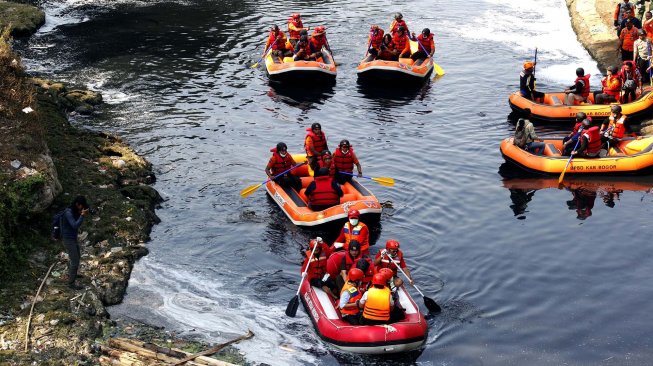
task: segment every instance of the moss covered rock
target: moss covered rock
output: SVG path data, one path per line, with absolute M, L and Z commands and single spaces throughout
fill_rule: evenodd
M 11 29 L 11 36 L 28 36 L 36 32 L 45 22 L 45 15 L 43 11 L 33 6 L 26 4 L 13 3 L 13 2 L 0 1 L 0 29 L 9 26 Z

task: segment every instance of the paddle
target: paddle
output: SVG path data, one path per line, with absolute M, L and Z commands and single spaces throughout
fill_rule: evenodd
M 271 178 L 259 184 L 250 186 L 240 191 L 240 196 L 244 198 L 250 195 L 259 188 L 263 185 L 272 180 L 277 178 L 282 175 L 294 169 L 306 164 L 306 162 L 305 162 L 298 164 Z
M 260 62 L 261 62 L 268 52 L 268 50 L 276 44 L 277 40 L 276 38 L 275 41 L 266 48 L 263 54 L 259 60 L 254 64 L 250 67 L 253 68 L 257 68 Z
M 416 36 L 415 39 L 418 44 L 421 48 L 423 52 L 427 55 L 427 58 L 430 58 L 433 64 L 434 69 L 436 74 L 436 78 L 438 76 L 443 76 L 445 73 L 443 69 L 437 64 L 434 61 L 429 52 L 427 52 L 425 48 L 417 38 Z
M 363 178 L 369 179 L 374 181 L 382 185 L 387 186 L 394 186 L 395 182 L 393 178 L 385 177 L 376 177 L 360 176 Z M 347 172 L 339 171 L 339 173 L 354 176 L 359 176 L 356 174 Z
M 441 308 L 434 300 L 430 298 L 425 296 L 419 288 L 413 283 L 412 285 L 419 293 L 422 297 L 425 305 L 429 311 L 434 313 L 441 312 Z M 400 266 L 399 263 L 392 258 L 386 253 L 386 257 L 392 261 L 399 270 L 406 278 L 410 282 L 409 278 Z
M 562 185 L 562 182 L 567 169 L 574 155 L 572 154 L 569 159 L 559 178 L 558 182 L 559 186 Z M 579 136 L 575 146 L 572 152 L 575 151 L 582 137 L 583 136 Z
M 647 40 L 647 44 L 648 62 L 648 66 L 649 80 L 650 86 L 653 86 L 653 72 L 651 69 L 651 40 L 649 40 L 651 39 Z
M 298 296 L 305 278 L 305 272 L 306 274 L 310 265 L 310 259 L 307 263 L 306 267 L 302 273 L 302 278 L 299 285 L 296 295 L 292 298 L 288 304 L 286 309 L 285 314 L 290 317 L 295 317 L 298 308 L 299 302 L 299 296 Z M 320 244 L 315 241 L 315 244 L 312 250 L 310 258 L 312 258 L 317 247 Z
M 333 54 L 332 50 L 330 46 L 325 32 L 324 38 L 325 36 L 325 43 L 330 54 L 335 64 L 337 65 L 337 63 Z

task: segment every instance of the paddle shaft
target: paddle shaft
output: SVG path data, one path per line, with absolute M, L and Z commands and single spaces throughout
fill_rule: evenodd
M 418 292 L 422 297 L 424 301 L 425 306 L 429 309 L 429 311 L 435 312 L 439 312 L 441 311 L 441 307 L 432 299 L 424 295 L 420 289 L 415 285 L 413 280 L 411 284 Z M 395 265 L 402 273 L 407 279 L 410 279 L 402 269 L 398 263 L 386 253 L 386 255 Z
M 294 169 L 306 164 L 305 162 L 298 164 L 288 169 L 261 183 L 261 185 L 265 184 L 271 181 Z
M 444 72 L 440 66 L 435 63 L 430 53 L 426 52 L 425 48 L 422 44 L 415 36 L 415 40 L 422 49 L 422 50 L 427 56 L 427 58 L 430 58 L 432 63 L 435 70 L 436 77 L 439 75 L 444 75 Z
M 274 42 L 267 47 L 264 51 L 264 52 L 261 57 L 254 65 L 258 66 L 258 65 L 263 59 L 268 52 L 276 43 L 278 39 L 276 37 L 274 41 Z
M 409 281 L 409 282 L 413 282 L 410 277 L 406 274 L 400 266 L 400 264 L 391 257 L 390 256 L 388 253 L 385 253 L 386 257 L 394 264 Z M 412 286 L 416 288 L 419 293 L 424 297 L 424 294 L 418 289 L 414 283 L 412 283 Z
M 572 154 L 569 159 L 559 178 L 559 183 L 561 183 L 562 182 L 566 171 L 574 155 Z M 583 137 L 581 136 L 579 136 L 575 146 L 572 152 L 577 150 L 575 149 L 577 148 L 581 138 Z
M 537 61 L 537 57 L 538 49 L 537 47 L 535 48 L 534 57 L 533 73 L 533 77 L 535 77 L 535 72 Z
M 318 245 L 321 245 L 316 241 L 310 256 L 307 262 L 307 263 L 306 267 L 302 273 L 302 278 L 300 282 L 299 287 L 296 293 L 296 296 L 300 294 L 299 293 L 303 284 L 305 277 L 307 277 L 303 274 L 308 272 L 309 265 L 310 267 L 311 258 L 313 258 L 314 253 Z

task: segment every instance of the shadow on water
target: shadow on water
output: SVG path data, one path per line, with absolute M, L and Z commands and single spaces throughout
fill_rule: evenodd
M 392 107 L 404 106 L 415 100 L 423 100 L 428 95 L 431 88 L 430 80 L 420 84 L 408 84 L 400 86 L 366 82 L 364 83 L 359 80 L 357 83 L 357 89 L 360 94 L 371 103 L 379 106 Z
M 567 209 L 576 211 L 578 220 L 584 220 L 590 217 L 597 197 L 601 198 L 606 207 L 613 208 L 624 191 L 635 191 L 649 193 L 653 187 L 653 176 L 629 176 L 625 177 L 605 176 L 577 176 L 571 175 L 565 176 L 562 186 L 558 184 L 558 176 L 544 176 L 526 172 L 509 163 L 504 163 L 500 166 L 499 173 L 503 178 L 502 185 L 510 191 L 511 204 L 509 205 L 517 219 L 525 219 L 529 204 L 538 190 L 551 189 L 564 189 L 572 194 L 570 199 L 565 201 Z
M 375 356 L 373 355 L 358 355 L 340 352 L 336 351 L 332 351 L 331 354 L 341 365 L 375 365 L 380 366 L 403 365 L 418 365 L 417 361 L 423 351 L 423 348 L 405 353 L 382 355 Z
M 269 81 L 270 89 L 267 94 L 270 98 L 276 102 L 283 103 L 293 107 L 299 108 L 303 111 L 307 111 L 312 109 L 316 109 L 316 105 L 322 105 L 334 95 L 334 89 L 335 83 L 331 84 L 309 85 L 301 85 L 285 84 Z

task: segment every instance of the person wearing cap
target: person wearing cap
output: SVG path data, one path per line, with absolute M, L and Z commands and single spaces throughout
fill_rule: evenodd
M 279 57 L 282 61 L 284 57 L 289 57 L 293 55 L 292 48 L 288 42 L 284 33 L 280 29 L 277 25 L 273 25 L 270 31 L 270 33 L 265 46 L 266 51 L 271 45 L 272 52 L 272 56 Z
M 611 108 L 611 116 L 601 125 L 600 130 L 602 141 L 607 144 L 607 151 L 612 146 L 616 146 L 616 144 L 624 138 L 626 128 L 625 126 L 626 116 L 622 114 L 622 109 L 620 105 L 613 105 Z
M 620 102 L 621 81 L 618 75 L 618 68 L 615 66 L 610 66 L 607 70 L 607 75 L 601 80 L 602 86 L 602 90 L 593 92 L 594 94 L 594 100 L 595 104 L 609 104 L 613 102 Z
M 576 78 L 573 85 L 568 88 L 564 91 L 566 94 L 565 100 L 565 104 L 571 106 L 578 102 L 580 103 L 588 101 L 587 97 L 589 96 L 590 92 L 590 74 L 585 74 L 584 69 L 580 67 L 576 69 Z
M 371 55 L 373 59 L 377 57 L 381 51 L 380 47 L 383 40 L 384 30 L 377 25 L 372 25 L 370 28 L 370 33 L 368 37 L 368 51 L 369 55 Z
M 625 27 L 621 31 L 619 37 L 619 46 L 616 50 L 621 53 L 622 61 L 628 60 L 632 60 L 633 58 L 634 42 L 639 38 L 638 29 L 634 26 L 631 18 L 625 20 Z
M 339 236 L 334 240 L 334 247 L 337 248 L 344 247 L 347 251 L 350 244 L 354 240 L 361 244 L 361 251 L 363 255 L 369 255 L 369 229 L 366 224 L 360 221 L 360 212 L 355 209 L 348 210 L 348 220 L 344 225 L 340 232 Z
M 295 47 L 295 52 L 294 61 L 312 61 L 316 60 L 317 55 L 314 53 L 307 36 L 305 35 L 301 35 L 299 41 Z
M 320 25 L 315 28 L 311 35 L 309 42 L 311 48 L 313 53 L 317 55 L 321 54 L 322 48 L 326 48 L 329 53 L 333 53 L 329 47 L 326 36 L 326 26 Z
M 311 125 L 311 127 L 306 129 L 307 133 L 304 141 L 304 145 L 309 165 L 314 173 L 320 168 L 319 163 L 321 154 L 324 150 L 328 150 L 327 138 L 321 128 L 321 124 L 316 122 Z
M 266 166 L 265 171 L 269 178 L 274 180 L 276 183 L 285 188 L 292 188 L 298 191 L 302 188 L 302 183 L 300 178 L 294 175 L 292 171 L 287 172 L 277 178 L 276 176 L 289 169 L 297 165 L 297 164 L 292 157 L 292 155 L 287 152 L 287 145 L 280 141 L 275 148 L 269 149 L 273 153 Z
M 353 175 L 340 173 L 341 172 L 352 173 L 354 165 L 356 166 L 358 172 L 358 176 L 362 178 L 362 168 L 356 155 L 354 152 L 352 147 L 348 140 L 345 139 L 340 142 L 338 147 L 332 156 L 332 162 L 330 175 L 334 175 L 339 184 L 344 184 L 351 181 Z
M 340 203 L 340 199 L 343 195 L 342 189 L 336 180 L 332 176 L 326 175 L 316 175 L 311 183 L 307 187 L 304 193 L 308 200 L 308 207 L 314 211 L 321 211 L 339 204 Z
M 294 48 L 298 42 L 301 35 L 301 30 L 307 30 L 303 26 L 302 20 L 301 19 L 301 15 L 298 13 L 293 13 L 288 19 L 288 25 L 289 41 Z
M 434 38 L 429 29 L 430 28 L 424 28 L 421 33 L 416 39 L 419 45 L 419 50 L 411 55 L 411 59 L 414 61 L 420 60 L 418 59 L 432 58 L 435 51 L 435 47 Z M 412 38 L 415 39 L 415 36 L 413 32 Z
M 403 17 L 402 13 L 398 12 L 394 14 L 394 19 L 391 24 L 390 29 L 390 33 L 391 33 L 393 37 L 399 30 L 399 28 L 403 28 L 405 34 L 409 34 L 408 28 L 406 23 L 403 19 Z
M 519 118 L 516 126 L 513 140 L 513 144 L 525 150 L 537 155 L 543 152 L 545 145 L 542 139 L 536 135 L 533 123 L 528 119 L 531 113 L 530 109 L 527 108 L 523 111 L 527 118 Z
M 410 44 L 407 31 L 401 25 L 394 34 L 393 32 L 392 41 L 395 46 L 395 48 L 398 52 L 398 58 L 405 58 L 410 57 L 411 53 Z
M 633 47 L 633 59 L 639 72 L 641 76 L 641 81 L 645 83 L 649 83 L 650 79 L 649 73 L 646 71 L 649 65 L 650 56 L 649 53 L 651 50 L 651 40 L 647 38 L 647 32 L 643 29 L 639 29 L 639 38 L 634 42 Z
M 85 217 L 89 214 L 89 206 L 85 197 L 80 195 L 73 200 L 69 207 L 65 209 L 64 213 L 61 220 L 61 235 L 64 246 L 68 255 L 68 287 L 75 290 L 83 289 L 76 282 L 81 257 L 80 248 L 78 241 L 78 231 L 83 222 Z
M 320 158 L 318 161 L 319 165 L 319 169 L 318 170 L 314 172 L 314 176 L 327 176 L 325 175 L 334 176 L 330 174 L 331 172 L 332 156 L 330 151 L 328 150 L 323 150 Z
M 536 79 L 534 75 L 534 68 L 536 63 L 529 61 L 525 61 L 523 64 L 523 69 L 520 74 L 520 93 L 523 97 L 536 102 L 542 102 L 544 98 L 545 94 L 541 92 L 535 90 L 535 83 Z
M 327 272 L 326 270 L 328 257 L 330 251 L 328 246 L 323 241 L 321 237 L 317 237 L 316 239 L 312 239 L 309 244 L 309 247 L 305 254 L 306 256 L 301 268 L 301 273 L 304 274 L 306 269 L 306 276 L 311 286 L 324 289 L 323 290 L 328 294 L 334 298 L 337 298 L 329 286 L 324 284 L 322 280 Z
M 578 139 L 584 130 L 590 127 L 591 123 L 591 117 L 589 117 L 583 112 L 578 112 L 576 115 L 576 123 L 571 133 L 563 139 L 562 153 L 561 154 L 565 156 L 570 156 L 571 152 L 576 146 Z
M 617 33 L 617 37 L 619 37 L 621 30 L 621 24 L 625 17 L 626 12 L 634 10 L 634 5 L 628 0 L 623 0 L 623 2 L 617 4 L 615 11 L 613 15 L 614 23 L 615 28 Z

